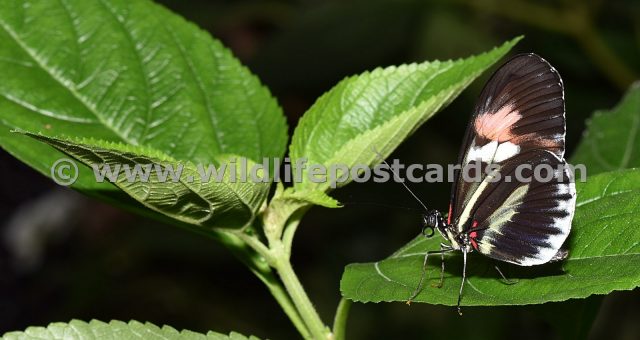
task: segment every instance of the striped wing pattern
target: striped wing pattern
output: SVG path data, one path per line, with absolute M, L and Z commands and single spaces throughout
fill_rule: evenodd
M 553 153 L 545 150 L 535 150 L 515 156 L 500 169 L 500 175 L 510 179 L 497 181 L 486 187 L 471 208 L 467 231 L 471 237 L 472 246 L 481 253 L 495 259 L 520 265 L 536 265 L 549 262 L 557 253 L 569 234 L 576 200 L 575 184 L 571 180 L 569 170 L 560 166 L 566 164 Z M 521 182 L 516 179 L 516 167 L 522 164 L 531 164 L 531 170 L 526 169 L 520 174 L 524 178 L 530 178 L 531 182 Z M 545 165 L 540 172 L 541 178 L 554 178 L 550 181 L 538 181 L 533 174 L 533 167 Z

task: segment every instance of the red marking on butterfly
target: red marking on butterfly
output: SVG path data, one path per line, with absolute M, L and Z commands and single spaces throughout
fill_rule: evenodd
M 474 249 L 478 250 L 478 245 L 476 240 L 474 239 L 478 236 L 476 231 L 474 231 L 469 234 L 470 238 L 470 241 Z M 478 223 L 479 222 L 474 220 L 471 229 L 476 228 L 478 224 Z

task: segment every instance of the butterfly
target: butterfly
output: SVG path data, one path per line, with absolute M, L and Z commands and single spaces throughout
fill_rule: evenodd
M 442 285 L 445 253 L 460 251 L 463 257 L 463 270 L 457 305 L 458 313 L 462 316 L 460 307 L 466 276 L 467 254 L 477 252 L 492 259 L 522 266 L 534 266 L 567 258 L 568 252 L 561 247 L 569 234 L 575 208 L 576 192 L 569 167 L 564 158 L 566 134 L 564 88 L 560 75 L 547 61 L 535 54 L 518 54 L 500 67 L 487 82 L 479 97 L 466 131 L 457 162 L 464 168 L 454 171 L 454 179 L 446 221 L 440 211 L 425 209 L 423 234 L 429 238 L 437 231 L 445 240 L 440 249 L 427 252 L 424 257 L 422 278 L 408 303 L 421 292 L 428 256 L 439 253 L 443 259 L 439 285 Z M 475 181 L 465 179 L 464 166 L 476 169 Z M 535 168 L 546 168 L 546 174 L 540 171 L 536 177 Z

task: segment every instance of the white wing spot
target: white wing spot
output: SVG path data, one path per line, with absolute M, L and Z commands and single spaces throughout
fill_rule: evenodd
M 495 162 L 501 162 L 512 157 L 516 155 L 520 152 L 520 146 L 516 144 L 514 144 L 510 142 L 504 142 L 499 145 L 496 151 L 496 153 L 494 159 Z
M 493 159 L 495 154 L 498 147 L 498 141 L 493 141 L 482 146 L 475 146 L 475 140 L 470 148 L 464 163 L 468 164 L 470 161 L 477 160 L 481 160 L 482 162 L 489 163 Z

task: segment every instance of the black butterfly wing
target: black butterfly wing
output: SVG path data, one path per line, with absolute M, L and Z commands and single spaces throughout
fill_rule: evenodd
M 553 152 L 562 160 L 564 154 L 565 140 L 564 96 L 562 80 L 556 70 L 544 59 L 534 54 L 521 54 L 510 59 L 494 73 L 485 86 L 478 100 L 462 143 L 457 164 L 465 165 L 468 161 L 479 157 L 486 163 L 499 163 L 514 155 L 514 151 L 523 152 L 533 149 L 544 149 Z M 450 199 L 449 216 L 449 223 L 453 223 L 455 215 L 460 214 L 465 195 L 471 191 L 470 184 L 460 181 L 460 171 L 456 171 Z
M 473 205 L 468 206 L 468 221 L 465 228 L 471 239 L 471 244 L 477 251 L 495 259 L 520 265 L 534 265 L 546 263 L 553 259 L 569 234 L 575 206 L 576 193 L 567 164 L 553 153 L 545 150 L 532 150 L 513 157 L 501 165 L 499 172 L 501 180 L 491 183 L 479 192 Z M 524 164 L 528 166 L 516 174 L 516 169 Z M 533 175 L 537 166 L 538 176 Z
M 456 180 L 453 186 L 449 211 L 449 223 L 454 224 L 458 232 L 469 232 L 475 222 L 479 231 L 475 233 L 474 246 L 481 252 L 500 260 L 521 264 L 537 264 L 546 258 L 548 253 L 558 250 L 557 240 L 566 238 L 570 225 L 573 208 L 571 202 L 575 200 L 575 190 L 572 183 L 524 183 L 497 181 L 487 182 L 485 169 L 490 164 L 501 166 L 500 174 L 503 178 L 519 164 L 563 164 L 565 127 L 563 86 L 560 76 L 550 64 L 535 54 L 524 54 L 514 57 L 497 70 L 487 83 L 481 94 L 466 132 L 458 163 L 463 166 L 478 165 L 478 170 L 469 172 L 475 180 L 465 180 L 462 171 L 456 171 Z M 531 219 L 537 227 L 529 226 L 528 231 L 516 226 L 514 220 L 522 226 L 521 217 L 525 216 L 524 210 L 519 213 L 520 206 L 539 207 L 544 200 L 548 206 L 540 207 L 538 214 L 548 211 L 572 208 L 568 223 L 563 219 L 543 218 Z M 495 214 L 492 218 L 479 216 L 499 208 L 508 197 L 512 198 L 509 204 L 515 214 L 498 225 Z M 498 243 L 504 238 L 496 236 L 498 232 L 511 242 Z M 515 200 L 514 193 L 527 193 Z M 562 230 L 554 239 L 556 229 Z M 530 199 L 536 202 L 529 204 Z M 545 188 L 545 192 L 537 192 Z M 544 237 L 550 238 L 543 242 Z
M 501 143 L 508 142 L 519 146 L 521 150 L 542 148 L 555 153 L 561 160 L 564 156 L 565 144 L 565 112 L 563 83 L 557 71 L 544 59 L 534 54 L 522 54 L 514 57 L 508 61 L 495 72 L 485 86 L 477 102 L 471 123 L 474 140 L 476 146 L 483 145 L 488 141 L 496 140 Z

